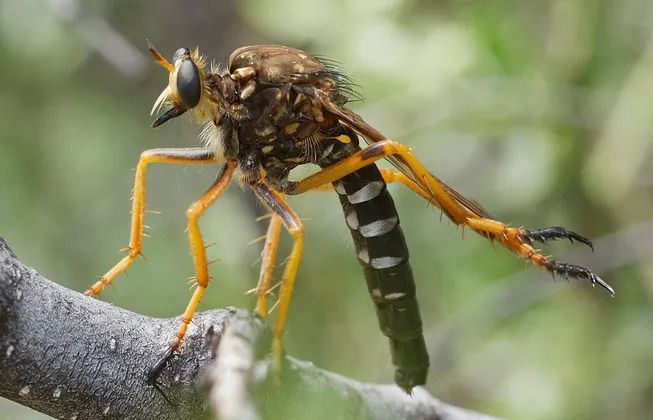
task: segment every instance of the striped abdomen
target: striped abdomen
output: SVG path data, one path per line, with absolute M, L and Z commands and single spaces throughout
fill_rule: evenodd
M 384 334 L 389 337 L 393 363 L 395 367 L 395 382 L 408 393 L 414 386 L 424 384 L 427 376 L 429 360 L 422 332 L 422 324 L 417 301 L 415 295 L 415 286 L 409 260 L 409 255 L 394 204 L 379 170 L 375 165 L 369 165 L 350 174 L 333 183 L 343 208 L 347 224 L 351 232 L 359 261 L 364 268 L 369 292 L 375 304 L 380 326 Z

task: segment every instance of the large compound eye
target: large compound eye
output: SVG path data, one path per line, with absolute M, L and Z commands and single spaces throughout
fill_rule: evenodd
M 201 94 L 201 88 L 200 77 L 198 69 L 194 62 L 190 59 L 184 59 L 178 69 L 176 79 L 177 91 L 183 105 L 188 109 L 195 107 L 199 102 Z

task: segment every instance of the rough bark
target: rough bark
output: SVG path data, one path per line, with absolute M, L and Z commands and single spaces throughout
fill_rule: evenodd
M 286 357 L 279 387 L 267 356 L 269 341 L 262 324 L 246 312 L 233 309 L 218 309 L 197 314 L 190 327 L 180 355 L 174 358 L 159 378 L 163 390 L 173 404 L 168 403 L 146 380 L 146 372 L 167 348 L 167 340 L 178 325 L 180 318 L 156 319 L 136 314 L 67 289 L 42 277 L 34 270 L 23 265 L 0 237 L 0 395 L 57 418 L 116 418 L 197 419 L 213 417 L 208 401 L 222 419 L 291 418 L 375 418 L 481 419 L 483 415 L 444 404 L 418 387 L 410 398 L 393 385 L 367 385 L 318 369 L 311 364 Z

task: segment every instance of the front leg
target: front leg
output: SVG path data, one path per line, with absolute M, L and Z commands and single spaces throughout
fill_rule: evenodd
M 143 223 L 145 208 L 145 179 L 147 165 L 151 163 L 196 164 L 205 164 L 215 162 L 213 151 L 208 148 L 183 148 L 173 149 L 153 149 L 145 151 L 141 154 L 136 170 L 133 193 L 132 215 L 129 244 L 127 248 L 127 255 L 116 264 L 83 294 L 90 296 L 97 295 L 119 275 L 128 268 L 137 257 L 141 255 L 143 231 Z

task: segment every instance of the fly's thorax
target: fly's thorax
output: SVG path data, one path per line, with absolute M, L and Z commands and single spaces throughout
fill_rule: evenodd
M 255 72 L 258 82 L 264 84 L 279 84 L 288 82 L 290 78 L 300 75 L 320 73 L 326 70 L 325 66 L 309 54 L 303 51 L 288 47 L 275 45 L 254 45 L 240 48 L 234 51 L 229 58 L 229 71 L 233 74 L 239 74 L 246 79 Z

